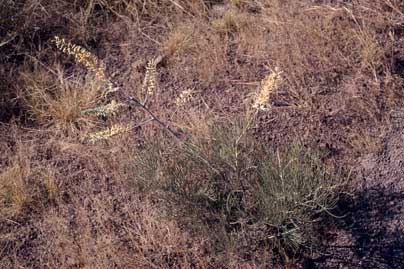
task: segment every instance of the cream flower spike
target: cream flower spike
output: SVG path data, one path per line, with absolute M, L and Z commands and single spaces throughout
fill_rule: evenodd
M 268 110 L 270 106 L 268 103 L 270 95 L 275 92 L 280 83 L 282 79 L 281 74 L 283 73 L 278 68 L 274 68 L 276 69 L 264 79 L 261 83 L 258 93 L 257 93 L 252 107 L 258 110 Z

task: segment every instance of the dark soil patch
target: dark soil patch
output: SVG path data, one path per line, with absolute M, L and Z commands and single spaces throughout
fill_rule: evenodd
M 402 111 L 392 113 L 393 129 L 386 137 L 384 141 L 384 150 L 380 153 L 362 158 L 362 162 L 358 176 L 358 190 L 351 198 L 340 203 L 338 214 L 347 214 L 344 218 L 337 221 L 335 231 L 327 233 L 329 237 L 327 253 L 315 262 L 317 268 L 401 268 L 404 263 L 404 157 L 404 115 Z

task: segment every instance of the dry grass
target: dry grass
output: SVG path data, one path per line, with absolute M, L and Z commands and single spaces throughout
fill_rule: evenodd
M 192 48 L 193 44 L 192 40 L 193 32 L 192 25 L 189 23 L 184 23 L 177 26 L 168 33 L 163 43 L 163 51 L 168 55 L 172 55 L 186 53 Z
M 72 217 L 67 205 L 60 206 L 58 210 L 52 210 L 40 225 L 40 232 L 47 238 L 54 239 L 42 246 L 44 253 L 49 253 L 42 256 L 41 264 L 49 264 L 53 267 L 69 268 L 73 266 L 88 267 L 100 267 L 107 268 L 111 267 L 128 268 L 170 268 L 175 267 L 188 268 L 194 266 L 198 268 L 205 268 L 209 265 L 200 258 L 203 250 L 203 244 L 193 243 L 188 235 L 179 229 L 175 222 L 164 220 L 161 216 L 161 211 L 146 201 L 131 198 L 131 202 L 127 200 L 117 213 L 113 208 L 114 201 L 108 193 L 102 193 L 87 200 L 86 205 L 74 200 L 75 213 Z M 121 218 L 119 214 L 126 214 L 126 219 Z M 119 193 L 123 199 L 126 193 Z M 74 227 L 68 222 L 74 221 Z M 76 234 L 78 229 L 81 234 Z
M 0 201 L 1 215 L 6 217 L 13 216 L 17 215 L 23 212 L 27 205 L 29 205 L 32 199 L 31 195 L 32 187 L 25 181 L 27 177 L 27 172 L 23 170 L 29 168 L 25 165 L 22 169 L 21 164 L 15 163 L 3 170 L 0 176 L 0 190 L 1 196 Z
M 2 144 L 0 148 L 5 155 L 1 163 L 0 184 L 0 210 L 2 218 L 1 221 L 7 220 L 13 222 L 19 223 L 20 221 L 25 222 L 26 219 L 42 212 L 48 203 L 55 202 L 59 197 L 60 192 L 59 179 L 59 172 L 54 163 L 43 161 L 44 156 L 50 149 L 36 144 L 41 140 L 36 138 L 31 140 L 25 139 L 34 133 L 24 134 L 15 126 L 10 126 L 11 134 L 6 134 L 2 133 L 3 138 L 7 140 L 15 136 L 20 138 L 15 139 L 13 147 Z M 42 135 L 38 133 L 38 136 Z
M 89 76 L 83 83 L 79 80 L 69 80 L 64 78 L 62 73 L 51 74 L 46 70 L 36 66 L 33 72 L 24 72 L 23 76 L 24 80 L 23 89 L 23 102 L 31 119 L 43 125 L 47 126 L 52 125 L 63 132 L 67 132 L 72 133 L 76 132 L 87 125 L 91 126 L 91 122 L 85 118 L 81 111 L 96 106 L 101 100 L 104 88 L 102 83 L 101 83 Z
M 0 268 L 221 268 L 298 267 L 300 255 L 312 256 L 311 251 L 321 249 L 317 231 L 326 229 L 317 220 L 330 213 L 338 197 L 340 177 L 333 172 L 351 168 L 361 156 L 381 150 L 381 138 L 390 129 L 389 114 L 403 106 L 404 39 L 403 34 L 404 6 L 400 0 L 358 0 L 354 5 L 346 1 L 304 1 L 252 0 L 204 1 L 200 0 L 130 1 L 46 1 L 5 1 L 0 7 Z M 127 101 L 129 95 L 136 97 L 175 132 L 176 138 L 167 135 L 167 128 L 157 124 L 145 124 L 148 113 Z M 297 140 L 304 148 L 284 147 Z M 319 159 L 318 151 L 324 151 L 325 157 Z M 162 55 L 158 63 L 152 61 Z
M 236 32 L 238 31 L 244 26 L 245 22 L 245 15 L 241 14 L 234 10 L 230 9 L 223 14 L 221 18 L 216 19 L 212 21 L 212 28 L 219 33 L 226 33 L 228 34 L 232 32 Z
M 162 51 L 170 55 L 173 53 L 173 59 L 169 58 L 170 67 L 173 71 L 174 79 L 182 81 L 193 80 L 188 74 L 193 74 L 199 80 L 207 85 L 217 78 L 226 65 L 226 48 L 222 46 L 223 40 L 219 33 L 213 32 L 209 30 L 210 26 L 206 21 L 197 18 L 195 21 L 185 22 L 180 22 L 168 35 L 162 46 Z

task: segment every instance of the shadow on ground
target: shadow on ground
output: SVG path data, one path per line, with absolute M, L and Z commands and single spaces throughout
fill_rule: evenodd
M 353 197 L 343 199 L 338 206 L 337 213 L 346 217 L 339 219 L 335 224 L 335 230 L 326 234 L 328 243 L 324 254 L 320 257 L 307 263 L 306 268 L 401 268 L 404 264 L 404 219 L 402 218 L 404 211 L 404 192 L 392 191 L 391 189 L 383 187 L 372 187 L 355 194 Z

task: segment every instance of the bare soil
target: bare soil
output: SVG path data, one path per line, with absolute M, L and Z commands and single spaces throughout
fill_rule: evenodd
M 312 262 L 319 268 L 401 268 L 404 263 L 404 232 L 404 164 L 403 160 L 404 148 L 404 116 L 403 111 L 396 111 L 392 113 L 393 128 L 384 138 L 382 151 L 377 154 L 370 154 L 362 158 L 360 164 L 357 168 L 359 171 L 354 182 L 357 187 L 352 196 L 347 198 L 340 204 L 337 212 L 343 216 L 337 223 L 334 229 L 325 233 L 328 247 L 327 254 Z

